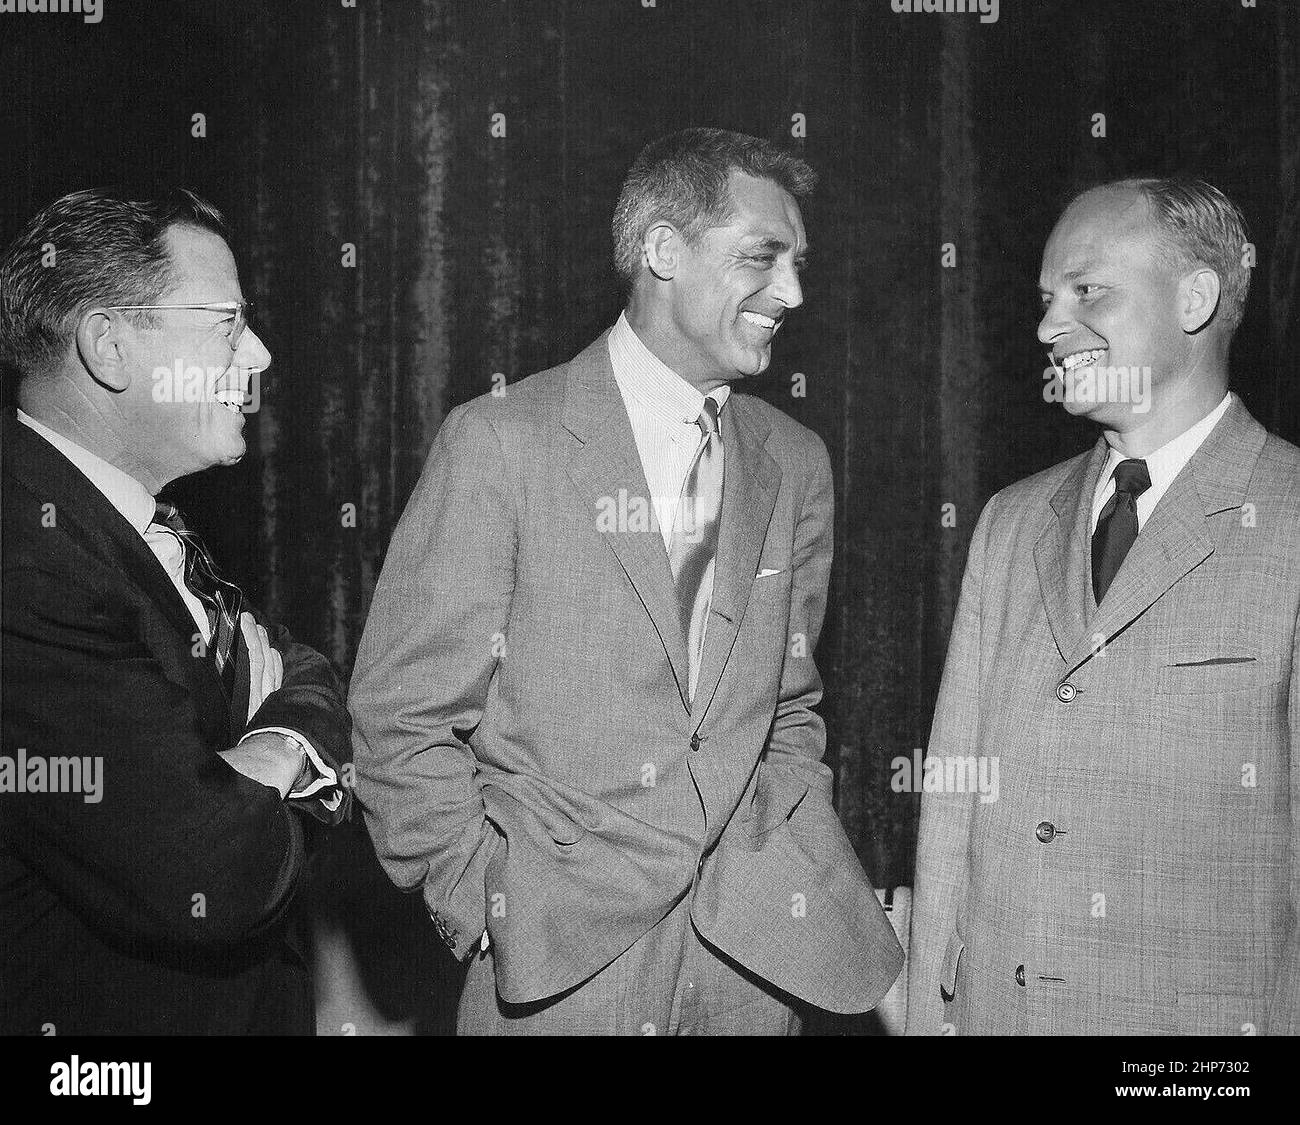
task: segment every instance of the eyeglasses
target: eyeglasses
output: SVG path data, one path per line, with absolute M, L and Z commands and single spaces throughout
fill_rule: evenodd
M 105 306 L 108 310 L 121 311 L 188 310 L 221 312 L 226 314 L 234 321 L 228 336 L 229 344 L 232 350 L 237 349 L 244 331 L 248 325 L 251 303 L 245 300 L 230 302 L 199 304 L 157 304 Z

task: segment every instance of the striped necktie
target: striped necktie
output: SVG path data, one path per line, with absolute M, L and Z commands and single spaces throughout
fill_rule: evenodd
M 243 596 L 239 588 L 218 575 L 211 555 L 198 536 L 187 528 L 177 508 L 167 501 L 156 502 L 155 522 L 173 531 L 181 541 L 185 550 L 184 578 L 186 586 L 206 608 L 210 629 L 208 650 L 214 660 L 228 698 L 233 695 L 240 633 L 239 622 Z
M 677 508 L 669 552 L 670 567 L 675 583 L 683 632 L 687 642 L 689 662 L 689 697 L 693 700 L 703 649 L 705 630 L 711 600 L 723 488 L 723 450 L 718 421 L 719 408 L 715 400 L 706 396 L 703 409 L 696 422 L 701 431 L 701 442 L 683 485 Z

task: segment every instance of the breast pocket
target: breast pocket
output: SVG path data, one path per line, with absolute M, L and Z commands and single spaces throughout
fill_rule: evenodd
M 1157 693 L 1163 695 L 1186 695 L 1193 696 L 1216 693 L 1252 691 L 1276 686 L 1283 680 L 1280 662 L 1246 655 L 1226 655 L 1195 658 L 1170 662 L 1160 668 L 1157 680 Z
M 760 568 L 753 581 L 750 594 L 751 602 L 757 601 L 767 604 L 784 599 L 788 600 L 792 584 L 792 572 L 789 565 L 774 564 Z

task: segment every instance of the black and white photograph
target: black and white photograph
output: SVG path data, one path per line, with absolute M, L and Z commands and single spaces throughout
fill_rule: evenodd
M 299 1105 L 334 1067 L 392 1068 L 394 1090 L 428 1064 L 415 1039 L 680 1037 L 817 1040 L 761 1050 L 742 1073 L 861 1055 L 848 1072 L 907 1073 L 932 1111 L 921 1072 L 1032 1070 L 1008 1104 L 1222 1101 L 1293 1090 L 1284 1038 L 1300 1028 L 1300 0 L 0 0 L 0 735 L 0 1080 L 38 1110 L 194 1106 L 203 1065 L 241 1076 L 265 1106 Z

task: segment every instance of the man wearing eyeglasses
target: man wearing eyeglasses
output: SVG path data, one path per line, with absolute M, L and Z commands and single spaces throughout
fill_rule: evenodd
M 292 905 L 316 822 L 337 823 L 350 809 L 339 763 L 349 757 L 349 723 L 330 663 L 258 613 L 220 571 L 192 528 L 159 493 L 180 476 L 241 460 L 251 381 L 272 359 L 251 327 L 221 216 L 189 191 L 141 201 L 105 190 L 66 195 L 38 214 L 0 257 L 0 360 L 17 379 L 18 412 L 3 417 L 3 745 L 0 751 L 0 1034 L 311 1033 L 313 1026 L 310 978 L 296 938 Z

